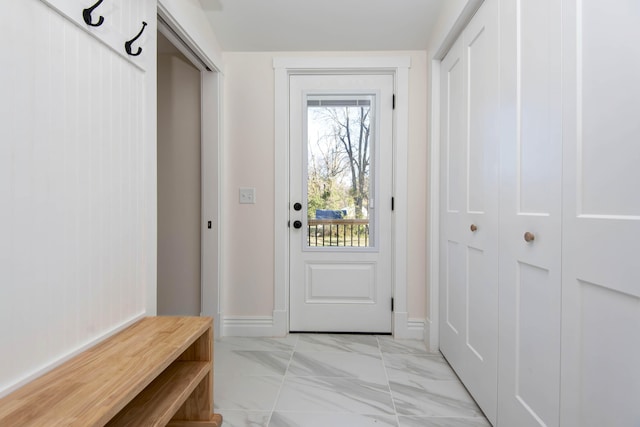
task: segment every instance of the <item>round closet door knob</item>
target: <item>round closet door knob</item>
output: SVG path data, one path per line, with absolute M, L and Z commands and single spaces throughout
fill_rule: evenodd
M 300 229 L 302 226 L 302 222 L 298 220 L 297 220 L 293 222 L 293 227 L 297 229 Z
M 471 224 L 470 228 L 471 232 L 476 232 L 478 228 L 475 224 Z
M 526 232 L 524 235 L 524 240 L 527 242 L 531 242 L 535 240 L 535 236 L 534 234 L 530 232 Z

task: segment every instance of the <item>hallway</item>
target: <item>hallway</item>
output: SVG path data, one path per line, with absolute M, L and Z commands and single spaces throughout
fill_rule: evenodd
M 215 342 L 215 363 L 214 396 L 215 412 L 223 414 L 223 427 L 289 427 L 360 426 L 481 427 L 490 426 L 440 353 L 427 353 L 421 341 L 397 341 L 389 336 L 292 334 L 285 338 L 225 338 Z

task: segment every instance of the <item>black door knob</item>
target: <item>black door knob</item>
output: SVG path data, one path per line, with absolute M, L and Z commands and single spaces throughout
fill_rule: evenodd
M 298 220 L 294 221 L 293 224 L 294 228 L 299 229 L 302 227 L 302 222 Z
M 301 203 L 297 202 L 293 205 L 295 211 L 299 211 L 303 208 L 302 207 Z

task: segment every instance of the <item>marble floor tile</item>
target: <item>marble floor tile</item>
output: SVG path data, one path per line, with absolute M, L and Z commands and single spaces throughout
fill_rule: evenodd
M 216 412 L 224 413 L 225 410 L 255 411 L 272 411 L 276 402 L 278 394 L 283 382 L 283 377 L 265 377 L 243 376 L 214 376 L 214 408 Z
M 423 354 L 406 354 L 386 353 L 382 355 L 387 372 L 388 378 L 391 380 L 425 379 L 438 380 L 457 380 L 457 377 L 453 370 L 441 355 Z
M 291 353 L 283 351 L 264 351 L 242 350 L 217 350 L 214 359 L 214 373 L 217 375 L 233 375 L 262 376 L 279 376 L 284 375 L 291 359 Z
M 285 338 L 224 338 L 214 343 L 214 411 L 223 415 L 223 427 L 366 427 L 370 426 L 421 427 L 490 427 L 490 425 L 440 353 L 428 353 L 422 341 L 396 340 L 387 336 L 328 334 L 292 334 Z
M 482 416 L 479 409 L 464 387 L 457 381 L 438 381 L 421 379 L 419 380 L 413 379 L 411 380 L 390 380 L 390 386 L 397 413 L 401 415 L 418 415 L 436 417 L 471 417 Z
M 284 338 L 245 337 L 225 337 L 215 341 L 214 346 L 215 352 L 219 349 L 230 350 L 243 350 L 266 351 L 286 351 L 293 352 L 299 337 L 293 333 Z
M 372 415 L 324 413 L 290 412 L 274 412 L 268 427 L 373 427 L 398 427 L 396 416 L 386 415 Z
M 295 351 L 298 352 L 341 352 L 380 353 L 380 351 L 376 337 L 371 335 L 354 335 L 332 334 L 304 334 L 299 336 L 298 342 Z
M 396 353 L 405 354 L 409 353 L 430 354 L 440 354 L 438 353 L 429 353 L 427 350 L 424 342 L 417 340 L 397 340 L 390 336 L 378 336 L 379 345 L 382 353 Z
M 389 391 L 387 386 L 353 378 L 305 377 L 286 377 L 279 396 L 275 410 L 279 412 L 333 412 L 378 415 L 393 415 L 395 412 Z
M 491 424 L 486 419 L 477 417 L 471 418 L 461 418 L 439 417 L 411 417 L 399 416 L 400 427 L 491 427 Z
M 287 372 L 287 376 L 335 377 L 348 377 L 365 379 L 386 385 L 387 378 L 381 355 L 377 354 L 348 352 L 339 353 L 323 352 L 296 352 L 293 356 Z
M 271 413 L 270 411 L 247 411 L 227 410 L 223 410 L 221 414 L 223 418 L 223 427 L 267 427 L 270 419 Z

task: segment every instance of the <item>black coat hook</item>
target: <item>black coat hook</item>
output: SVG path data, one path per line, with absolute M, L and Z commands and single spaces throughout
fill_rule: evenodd
M 138 49 L 136 53 L 132 53 L 131 46 L 142 34 L 144 30 L 147 25 L 147 23 L 143 21 L 142 23 L 143 25 L 140 31 L 134 38 L 130 40 L 125 43 L 125 49 L 128 54 L 132 56 L 137 56 L 141 54 L 142 50 L 142 48 L 138 47 Z
M 103 1 L 104 0 L 99 0 L 98 2 L 89 8 L 83 10 L 83 18 L 85 23 L 90 26 L 96 27 L 101 26 L 104 22 L 104 17 L 99 15 L 99 19 L 97 23 L 93 23 L 91 14 Z

